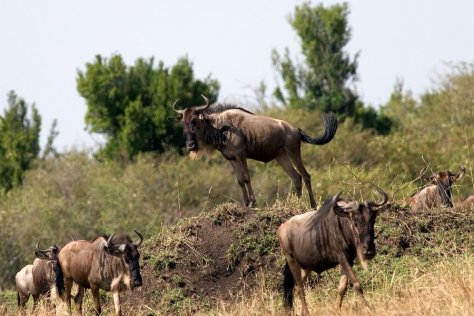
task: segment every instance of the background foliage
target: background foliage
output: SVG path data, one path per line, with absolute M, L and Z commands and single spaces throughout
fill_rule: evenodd
M 179 97 L 182 104 L 189 106 L 201 104 L 202 100 L 200 95 L 204 94 L 213 100 L 217 99 L 219 84 L 209 76 L 203 80 L 195 79 L 191 62 L 186 58 L 182 58 L 171 68 L 165 67 L 164 63 L 160 61 L 156 67 L 153 59 L 138 59 L 133 66 L 127 66 L 120 55 L 114 55 L 109 59 L 97 55 L 93 63 L 86 63 L 86 71 L 79 71 L 77 78 L 77 87 L 80 94 L 86 100 L 87 110 L 85 121 L 90 132 L 105 135 L 106 143 L 99 153 L 99 157 L 111 159 L 131 160 L 140 152 L 162 152 L 166 149 L 173 148 L 179 150 L 183 147 L 184 143 L 179 127 L 168 124 L 167 117 L 174 115 L 170 105 Z
M 0 120 L 0 224 L 0 288 L 12 287 L 15 273 L 24 265 L 33 260 L 35 243 L 39 240 L 45 246 L 54 243 L 63 244 L 74 238 L 93 238 L 99 234 L 138 229 L 147 237 L 161 230 L 162 225 L 229 201 L 241 201 L 241 193 L 230 165 L 218 152 L 197 161 L 191 161 L 180 152 L 184 142 L 181 127 L 169 124 L 166 118 L 174 115 L 170 106 L 178 96 L 184 106 L 202 104 L 200 93 L 217 100 L 219 83 L 209 76 L 201 80 L 194 78 L 192 63 L 183 57 L 172 67 L 166 67 L 162 61 L 155 65 L 154 59 L 138 59 L 133 66 L 127 66 L 119 54 L 108 58 L 98 56 L 77 74 L 77 88 L 87 105 L 86 123 L 90 132 L 104 134 L 107 144 L 93 157 L 83 152 L 74 151 L 58 154 L 52 144 L 56 133 L 53 124 L 42 160 L 38 159 L 41 118 L 33 104 L 29 116 L 27 103 L 13 93 L 9 93 L 8 106 Z M 422 184 L 415 180 L 420 170 L 427 165 L 431 171 L 448 170 L 457 171 L 459 163 L 467 167 L 467 175 L 455 186 L 453 194 L 455 199 L 474 193 L 473 161 L 474 137 L 474 64 L 464 63 L 448 65 L 447 71 L 421 98 L 415 98 L 400 82 L 396 83 L 390 99 L 377 110 L 364 106 L 350 85 L 356 78 L 357 56 L 351 58 L 343 50 L 350 38 L 350 30 L 347 24 L 348 5 L 337 5 L 327 8 L 305 4 L 297 7 L 289 20 L 302 42 L 303 63 L 293 62 L 287 50 L 283 57 L 274 51 L 273 62 L 283 81 L 283 87 L 277 88 L 276 95 L 283 106 L 271 104 L 257 111 L 262 114 L 286 120 L 313 136 L 322 132 L 320 113 L 329 110 L 337 112 L 342 119 L 334 140 L 323 147 L 304 145 L 302 150 L 303 160 L 312 177 L 313 187 L 318 201 L 341 190 L 356 198 L 367 198 L 364 182 L 374 182 L 388 192 L 392 201 L 400 203 Z M 271 205 L 293 191 L 290 179 L 276 163 L 263 164 L 249 161 L 253 186 L 260 206 Z

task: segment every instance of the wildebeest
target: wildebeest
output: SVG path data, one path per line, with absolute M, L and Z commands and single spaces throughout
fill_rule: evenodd
M 415 211 L 425 210 L 442 207 L 449 208 L 453 208 L 452 193 L 452 184 L 463 177 L 466 171 L 466 167 L 461 166 L 459 172 L 454 174 L 450 171 L 442 171 L 435 173 L 430 176 L 426 176 L 424 175 L 426 168 L 421 171 L 421 178 L 429 182 L 427 186 L 412 196 L 408 200 L 408 205 L 412 207 Z
M 291 217 L 278 228 L 277 235 L 281 247 L 285 255 L 286 260 L 283 285 L 285 307 L 291 311 L 293 307 L 293 291 L 296 284 L 302 304 L 301 311 L 302 315 L 309 315 L 305 297 L 303 283 L 304 279 L 312 270 L 319 274 L 340 264 L 341 268 L 340 282 L 338 288 L 338 306 L 341 307 L 342 301 L 349 281 L 364 301 L 362 287 L 352 269 L 355 257 L 365 269 L 367 260 L 372 259 L 376 254 L 376 249 L 374 241 L 374 224 L 379 213 L 390 208 L 387 194 L 376 186 L 377 191 L 382 197 L 381 202 L 366 201 L 362 202 L 354 201 L 347 202 L 339 198 L 340 192 L 331 199 L 326 200 L 320 209 Z
M 466 198 L 462 200 L 454 201 L 453 200 L 453 205 L 455 208 L 468 209 L 474 207 L 474 195 L 471 195 Z
M 103 237 L 99 237 L 92 242 L 84 240 L 71 241 L 63 247 L 59 255 L 59 262 L 64 276 L 65 292 L 65 297 L 69 314 L 71 314 L 71 288 L 74 281 L 79 287 L 78 293 L 75 298 L 77 310 L 82 315 L 82 302 L 85 288 L 90 288 L 95 302 L 95 312 L 97 316 L 101 313 L 101 309 L 99 297 L 99 288 L 113 293 L 115 311 L 116 315 L 121 315 L 119 292 L 127 288 L 131 290 L 142 285 L 142 278 L 140 274 L 139 257 L 139 253 L 138 248 L 142 242 L 143 236 L 137 231 L 134 232 L 139 236 L 139 240 L 134 242 L 125 234 L 112 234 L 109 238 Z
M 17 273 L 15 279 L 16 283 L 18 304 L 21 313 L 24 309 L 30 295 L 33 296 L 33 309 L 34 311 L 40 298 L 51 296 L 53 299 L 56 298 L 56 284 L 61 284 L 62 277 L 58 262 L 58 257 L 59 249 L 55 244 L 45 250 L 39 250 L 39 241 L 36 245 L 35 253 L 37 257 L 32 264 L 26 266 Z
M 300 151 L 301 141 L 315 145 L 323 145 L 331 141 L 337 129 L 337 118 L 333 113 L 325 114 L 323 118 L 325 127 L 324 133 L 318 137 L 312 138 L 302 131 L 285 121 L 254 114 L 238 106 L 217 104 L 210 105 L 209 101 L 204 95 L 205 105 L 191 107 L 180 111 L 175 108 L 178 100 L 175 101 L 172 107 L 180 116 L 168 119 L 175 122 L 182 122 L 186 143 L 186 147 L 189 151 L 192 158 L 196 158 L 199 152 L 219 150 L 225 158 L 231 162 L 238 182 L 242 190 L 245 206 L 254 207 L 256 202 L 250 179 L 246 158 L 252 159 L 266 163 L 275 160 L 280 164 L 293 181 L 297 195 L 301 197 L 303 180 L 308 191 L 311 206 L 313 209 L 316 205 L 312 190 L 310 176 L 303 164 Z

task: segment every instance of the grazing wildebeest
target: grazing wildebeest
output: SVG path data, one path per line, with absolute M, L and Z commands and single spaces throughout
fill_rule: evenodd
M 109 238 L 103 237 L 99 237 L 92 242 L 84 240 L 71 241 L 63 247 L 59 255 L 59 262 L 64 276 L 65 292 L 65 297 L 68 309 L 68 313 L 71 314 L 71 288 L 74 281 L 79 287 L 78 293 L 75 299 L 77 310 L 82 316 L 82 302 L 85 288 L 90 288 L 95 302 L 95 312 L 97 316 L 101 313 L 101 309 L 99 297 L 99 288 L 113 293 L 115 311 L 116 315 L 121 315 L 119 292 L 127 288 L 131 290 L 142 285 L 142 279 L 140 274 L 139 257 L 139 253 L 138 248 L 142 242 L 143 237 L 138 231 L 134 231 L 140 239 L 134 243 L 126 234 L 112 234 Z
M 238 106 L 217 104 L 210 105 L 209 101 L 204 95 L 205 105 L 191 107 L 180 111 L 175 108 L 178 100 L 175 101 L 172 107 L 180 116 L 168 119 L 175 122 L 182 122 L 186 142 L 186 146 L 190 153 L 191 158 L 196 158 L 199 152 L 206 151 L 219 150 L 225 158 L 231 162 L 238 182 L 242 190 L 245 206 L 254 207 L 256 202 L 250 179 L 246 158 L 252 159 L 266 163 L 275 160 L 280 164 L 293 181 L 297 195 L 302 196 L 302 178 L 308 191 L 311 206 L 313 209 L 316 205 L 311 186 L 310 176 L 303 164 L 300 151 L 301 141 L 315 145 L 323 145 L 331 141 L 337 129 L 337 117 L 332 113 L 323 115 L 325 130 L 323 134 L 317 137 L 313 138 L 285 121 L 254 114 Z
M 55 244 L 45 250 L 39 250 L 39 241 L 36 245 L 35 253 L 37 257 L 32 264 L 26 266 L 17 273 L 15 279 L 16 283 L 18 304 L 21 314 L 31 294 L 33 297 L 33 311 L 34 311 L 38 302 L 41 297 L 49 297 L 56 298 L 56 284 L 60 284 L 62 277 L 58 262 L 58 257 L 59 249 Z M 61 289 L 59 289 L 59 294 L 61 294 Z
M 425 168 L 421 171 L 421 178 L 430 182 L 425 188 L 416 193 L 408 199 L 408 205 L 412 207 L 415 211 L 425 210 L 442 207 L 449 208 L 453 208 L 452 193 L 452 184 L 456 181 L 462 178 L 466 171 L 465 167 L 461 165 L 459 173 L 454 174 L 450 171 L 443 171 L 434 173 L 430 176 L 424 176 Z
M 284 279 L 283 283 L 285 307 L 291 312 L 293 307 L 293 290 L 296 284 L 302 304 L 301 311 L 302 315 L 309 315 L 305 297 L 303 283 L 304 279 L 312 270 L 319 274 L 340 264 L 341 268 L 341 275 L 338 290 L 338 306 L 341 307 L 342 301 L 349 281 L 364 301 L 362 287 L 352 269 L 355 257 L 365 269 L 367 260 L 372 259 L 376 253 L 376 249 L 374 241 L 374 226 L 376 218 L 380 212 L 390 208 L 387 194 L 376 186 L 377 191 L 383 197 L 381 202 L 366 201 L 362 202 L 354 201 L 347 202 L 339 198 L 340 193 L 336 194 L 332 199 L 328 199 L 319 210 L 309 212 L 291 217 L 278 228 L 277 235 L 281 247 L 285 255 L 286 261 L 284 269 Z

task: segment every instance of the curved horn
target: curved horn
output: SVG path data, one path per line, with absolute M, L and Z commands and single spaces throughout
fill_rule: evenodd
M 194 107 L 195 111 L 201 111 L 207 109 L 210 105 L 209 99 L 205 96 L 201 94 L 201 95 L 205 101 L 207 103 L 205 104 L 200 106 L 196 106 Z
M 336 195 L 335 194 L 331 201 L 331 204 L 334 205 L 337 201 L 339 197 L 342 192 L 343 191 L 339 191 Z
M 460 166 L 460 171 L 455 175 L 457 179 L 461 179 L 464 175 L 466 171 L 466 170 L 465 166 L 461 165 Z
M 177 104 L 179 100 L 179 99 L 180 98 L 176 99 L 172 106 L 172 109 L 176 112 L 181 114 L 185 111 L 184 110 L 180 110 L 175 108 L 175 107 Z
M 35 247 L 35 250 L 42 253 L 47 253 L 49 249 L 43 250 L 39 249 L 39 241 L 38 241 Z
M 133 243 L 135 246 L 139 247 L 141 244 L 143 240 L 143 237 L 141 233 L 136 230 L 133 231 L 138 235 L 139 239 L 138 241 Z
M 107 248 L 108 248 L 112 246 L 113 246 L 112 239 L 115 234 L 115 232 L 108 238 L 107 242 L 107 246 L 106 244 Z
M 380 202 L 374 202 L 374 206 L 382 206 L 386 204 L 388 200 L 388 195 L 379 187 L 373 183 L 370 184 L 377 190 L 377 191 L 382 197 L 382 201 Z

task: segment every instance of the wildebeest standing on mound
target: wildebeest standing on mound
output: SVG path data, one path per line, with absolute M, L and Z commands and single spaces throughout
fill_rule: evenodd
M 450 171 L 442 171 L 434 173 L 430 176 L 425 176 L 426 168 L 422 169 L 420 173 L 420 178 L 429 182 L 427 186 L 409 198 L 407 202 L 408 206 L 412 207 L 416 211 L 442 207 L 449 208 L 453 208 L 452 193 L 452 186 L 454 182 L 461 179 L 464 175 L 466 171 L 465 167 L 461 165 L 460 171 L 454 174 Z
M 331 141 L 335 134 L 337 127 L 337 117 L 332 113 L 323 115 L 325 130 L 323 134 L 314 138 L 310 137 L 301 130 L 282 120 L 254 114 L 238 106 L 215 104 L 211 106 L 208 99 L 204 97 L 206 105 L 195 106 L 182 110 L 177 110 L 175 107 L 178 100 L 173 104 L 173 110 L 179 113 L 178 117 L 169 119 L 175 122 L 182 122 L 186 143 L 186 147 L 189 151 L 192 159 L 196 158 L 199 152 L 206 151 L 219 150 L 225 158 L 231 162 L 238 182 L 242 190 L 245 206 L 253 207 L 257 204 L 252 187 L 246 160 L 248 158 L 264 162 L 277 161 L 291 178 L 293 182 L 298 196 L 302 195 L 302 179 L 305 184 L 309 195 L 311 208 L 315 208 L 316 204 L 312 190 L 310 176 L 303 164 L 300 151 L 301 141 L 316 145 L 323 145 Z
M 85 288 L 90 288 L 95 302 L 95 312 L 97 316 L 101 313 L 101 309 L 99 297 L 99 289 L 112 292 L 113 296 L 116 315 L 122 315 L 120 305 L 119 292 L 127 288 L 131 290 L 142 285 L 142 279 L 140 273 L 138 248 L 143 240 L 143 236 L 137 231 L 135 231 L 139 237 L 139 241 L 133 242 L 126 234 L 112 234 L 108 239 L 104 237 L 99 237 L 93 241 L 80 240 L 72 241 L 64 246 L 59 255 L 59 262 L 64 276 L 65 296 L 69 315 L 71 315 L 71 289 L 74 281 L 79 287 L 78 293 L 75 298 L 75 301 L 78 312 L 82 315 L 82 302 Z
M 57 294 L 62 294 L 61 292 L 57 293 L 56 284 L 61 284 L 62 280 L 62 276 L 58 261 L 59 248 L 55 245 L 52 246 L 44 250 L 39 249 L 39 241 L 36 245 L 35 254 L 37 258 L 34 260 L 33 264 L 27 265 L 18 272 L 15 277 L 17 292 L 18 306 L 21 314 L 23 311 L 30 295 L 33 296 L 33 311 L 34 311 L 40 298 L 43 297 L 52 297 L 52 300 L 56 298 Z
M 374 241 L 374 224 L 379 213 L 389 208 L 388 198 L 386 193 L 377 187 L 377 190 L 382 197 L 382 202 L 363 202 L 353 201 L 347 202 L 339 198 L 340 193 L 336 194 L 332 199 L 328 199 L 319 210 L 294 216 L 282 224 L 277 231 L 277 236 L 286 258 L 286 264 L 284 268 L 284 300 L 285 306 L 290 312 L 293 307 L 293 290 L 296 282 L 299 296 L 302 302 L 302 315 L 309 315 L 304 293 L 303 280 L 312 271 L 320 273 L 341 264 L 341 275 L 338 290 L 338 306 L 341 307 L 342 301 L 347 289 L 348 281 L 352 284 L 354 288 L 364 301 L 362 287 L 352 269 L 356 257 L 362 266 L 366 267 L 366 260 L 372 259 L 376 254 L 376 249 Z

